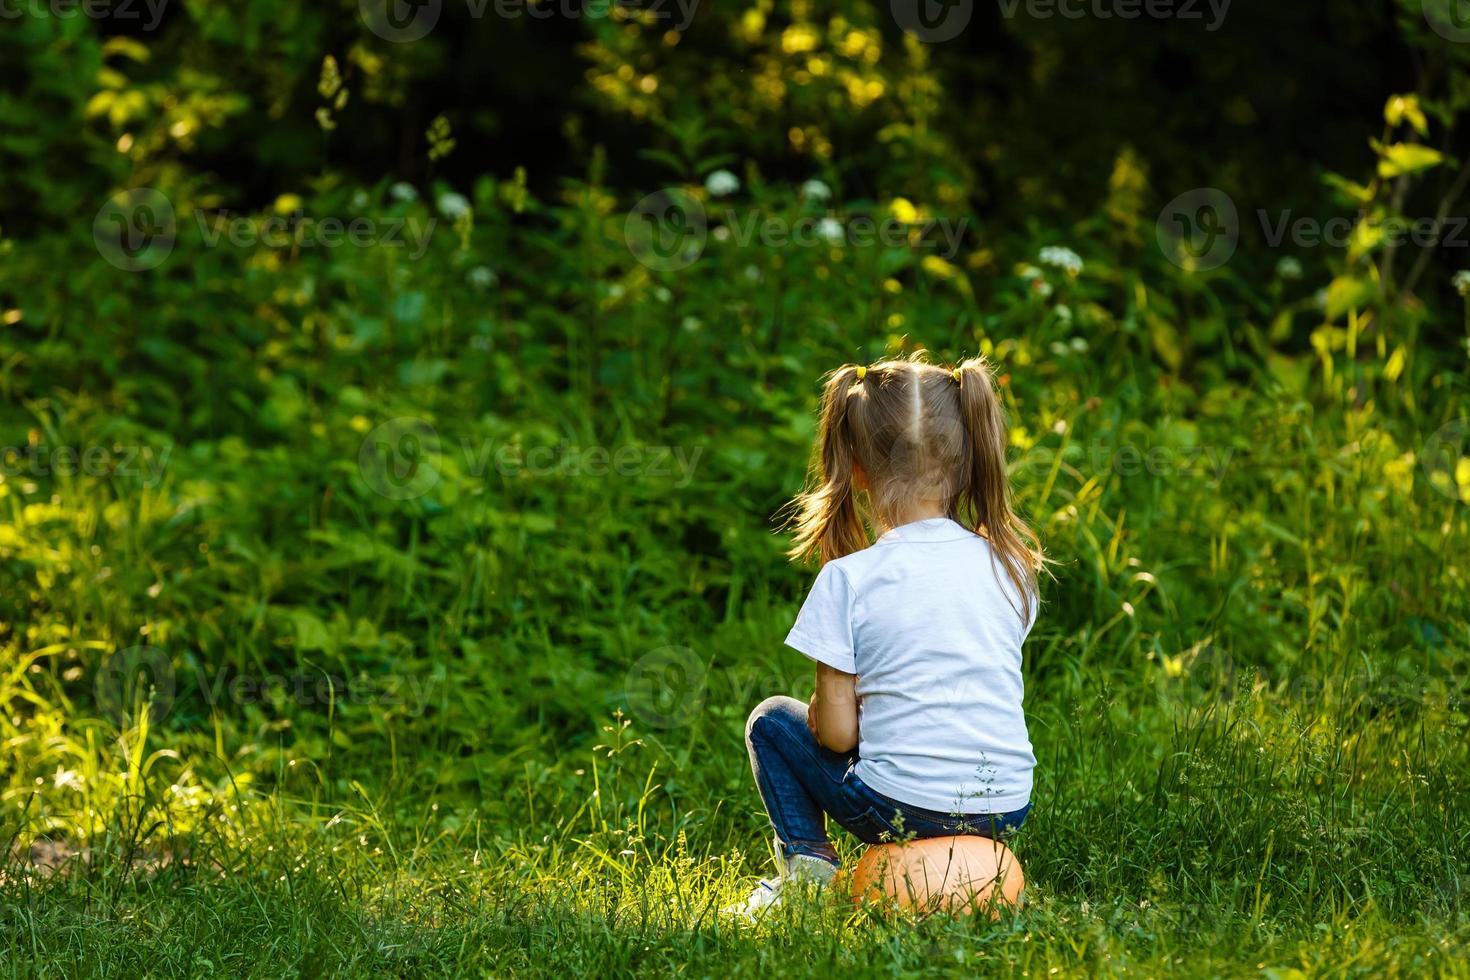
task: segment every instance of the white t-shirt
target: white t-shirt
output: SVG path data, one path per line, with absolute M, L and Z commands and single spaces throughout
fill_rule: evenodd
M 1029 803 L 1035 761 L 1022 709 L 1021 646 L 1032 624 L 1022 621 L 1020 596 L 987 541 L 945 517 L 911 523 L 884 533 L 872 546 L 824 565 L 785 643 L 814 660 L 858 677 L 856 689 L 861 699 L 857 776 L 877 792 L 909 805 L 949 813 L 1005 813 Z

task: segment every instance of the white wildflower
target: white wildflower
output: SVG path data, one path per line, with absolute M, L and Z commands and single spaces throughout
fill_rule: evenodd
M 471 209 L 470 203 L 464 195 L 453 192 L 447 192 L 438 197 L 437 204 L 440 213 L 453 222 L 470 213 Z
M 390 195 L 393 199 L 403 203 L 411 203 L 417 200 L 419 195 L 417 189 L 411 184 L 401 181 L 393 184 L 390 188 Z
M 1451 282 L 1461 297 L 1470 295 L 1470 270 L 1460 270 L 1452 277 Z
M 1044 298 L 1049 297 L 1052 293 L 1052 286 L 1046 279 L 1043 271 L 1035 266 L 1024 264 L 1017 268 L 1017 274 L 1023 279 L 1027 281 L 1032 291 Z
M 1280 279 L 1288 281 L 1302 279 L 1303 269 L 1301 262 L 1296 258 L 1289 255 L 1279 260 L 1276 266 L 1276 274 Z
M 498 278 L 493 270 L 485 266 L 478 266 L 468 272 L 466 278 L 470 285 L 478 289 L 489 289 L 498 285 Z
M 822 180 L 812 179 L 802 184 L 800 191 L 801 196 L 805 199 L 817 202 L 825 202 L 831 198 L 831 190 Z
M 713 172 L 706 178 L 705 185 L 706 190 L 714 197 L 722 197 L 737 192 L 740 187 L 740 181 L 734 174 L 727 170 L 722 169 Z
M 1063 270 L 1070 276 L 1076 276 L 1082 271 L 1083 261 L 1077 253 L 1068 248 L 1060 246 L 1049 246 L 1041 249 L 1037 259 L 1044 265 L 1049 265 Z
M 816 235 L 823 240 L 831 244 L 842 244 L 845 240 L 845 229 L 839 221 L 831 217 L 825 217 L 818 222 L 815 229 Z

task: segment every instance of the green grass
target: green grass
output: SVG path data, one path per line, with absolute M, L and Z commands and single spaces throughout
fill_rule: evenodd
M 1010 274 L 958 286 L 905 250 L 711 250 L 689 271 L 654 275 L 629 260 L 610 198 L 594 193 L 511 212 L 490 181 L 476 195 L 475 227 L 438 239 L 422 264 L 376 248 L 307 256 L 210 250 L 186 241 L 168 275 L 131 276 L 86 260 L 60 235 L 4 252 L 17 281 L 40 283 L 7 336 L 5 444 L 155 452 L 162 468 L 66 473 L 21 466 L 0 482 L 0 840 L 0 966 L 11 975 L 386 974 L 811 974 L 1466 975 L 1469 824 L 1466 696 L 1470 471 L 1426 452 L 1431 434 L 1470 412 L 1462 349 L 1429 342 L 1458 322 L 1394 309 L 1335 325 L 1309 300 L 1314 283 L 1272 283 L 1269 303 L 1233 268 L 1196 278 L 1154 259 L 1115 268 L 1104 241 L 1077 241 L 1089 264 L 1076 280 L 1054 272 L 1048 297 Z M 1036 808 L 1016 847 L 1030 882 L 1027 908 L 998 922 L 883 922 L 831 896 L 750 932 L 713 915 L 766 871 L 767 832 L 741 742 L 745 713 L 767 694 L 804 692 L 809 666 L 780 645 L 811 573 L 787 567 L 771 516 L 801 483 L 819 374 L 837 364 L 924 344 L 942 356 L 984 350 L 1006 374 L 1018 499 L 1059 564 L 1026 653 L 1027 708 L 1039 760 Z M 365 437 L 403 415 L 433 423 L 439 442 L 399 448 L 437 476 L 422 496 L 386 496 Z M 566 461 L 590 447 L 700 452 L 686 483 L 648 466 L 619 477 Z M 152 657 L 174 688 L 154 717 L 115 682 L 132 657 Z M 510 253 L 493 296 L 467 282 L 467 270 Z M 341 188 L 313 205 L 346 214 Z M 999 244 L 1019 263 L 1040 243 Z M 521 465 L 540 447 L 565 464 Z
M 1470 935 L 1465 868 L 1464 741 L 1431 726 L 1412 734 L 1409 719 L 1360 700 L 1342 704 L 1336 720 L 1303 721 L 1261 697 L 1188 711 L 1178 731 L 1150 731 L 1132 721 L 1141 705 L 1078 695 L 1088 706 L 1069 717 L 1042 711 L 1043 803 L 1017 845 L 1029 877 L 1027 906 L 999 921 L 885 921 L 838 898 L 786 908 L 754 930 L 723 921 L 714 910 L 736 898 L 763 856 L 748 791 L 720 817 L 689 809 L 705 790 L 674 791 L 646 767 L 659 750 L 617 724 L 565 794 L 506 786 L 506 802 L 523 820 L 492 825 L 474 812 L 427 812 L 416 825 L 383 822 L 393 799 L 364 797 L 325 816 L 303 800 L 260 800 L 207 815 L 190 834 L 139 842 L 125 823 L 98 837 L 94 854 L 48 876 L 12 868 L 0 917 L 6 961 L 19 973 L 276 975 L 280 973 L 707 974 L 756 969 L 874 975 L 1006 973 L 1250 975 L 1464 975 L 1459 950 Z M 410 779 L 393 794 L 434 794 Z

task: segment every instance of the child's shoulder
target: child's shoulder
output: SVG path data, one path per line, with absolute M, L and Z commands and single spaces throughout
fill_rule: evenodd
M 969 573 L 988 564 L 992 556 L 989 542 L 977 535 L 967 534 L 942 541 L 921 542 L 926 547 L 912 547 L 913 543 L 883 538 L 868 547 L 828 562 L 824 569 L 843 579 L 857 592 L 863 591 L 866 586 L 885 581 L 896 575 L 907 578 L 929 574 L 945 578 Z

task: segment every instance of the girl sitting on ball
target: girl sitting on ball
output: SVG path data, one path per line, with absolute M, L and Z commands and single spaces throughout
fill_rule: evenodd
M 823 565 L 785 643 L 816 662 L 815 691 L 809 703 L 778 695 L 761 702 L 748 717 L 746 740 L 755 780 L 771 822 L 781 862 L 777 877 L 761 881 L 739 911 L 752 914 L 779 901 L 783 885 L 798 879 L 823 885 L 837 872 L 838 858 L 824 826 L 827 815 L 865 843 L 968 834 L 1000 839 L 1022 825 L 1029 811 L 1034 758 L 1022 709 L 1021 648 L 1036 616 L 1037 575 L 1045 560 L 1035 535 L 1011 508 L 1005 466 L 1007 429 L 990 370 L 981 358 L 948 370 L 916 357 L 867 366 L 845 366 L 829 376 L 824 393 L 813 488 L 796 498 L 794 558 L 818 557 Z M 869 523 L 881 533 L 870 541 Z

